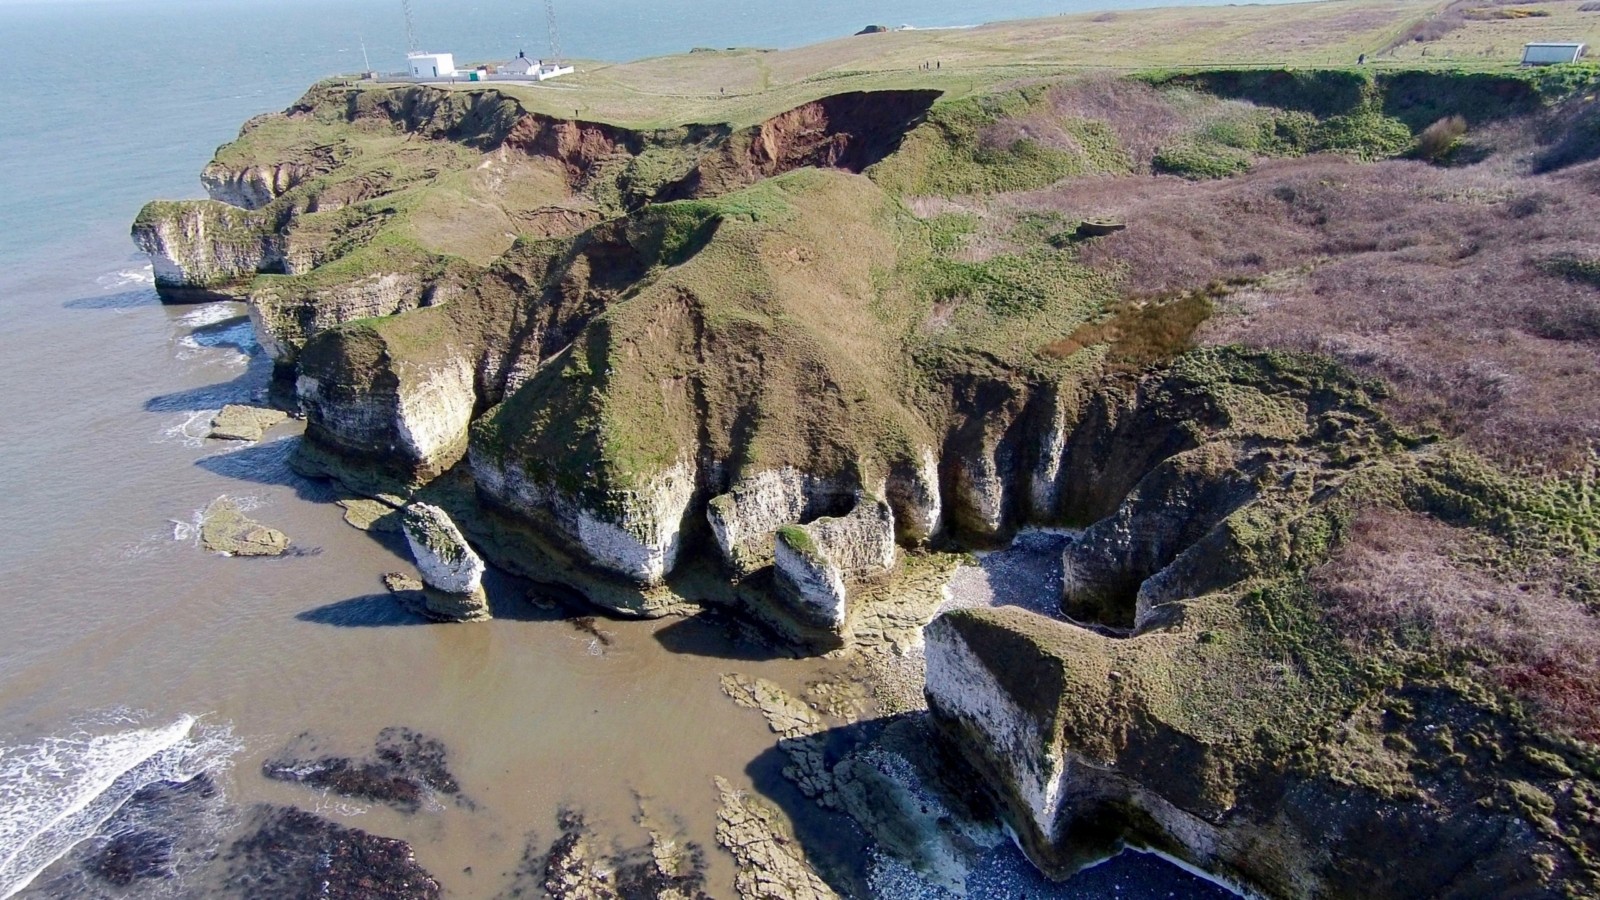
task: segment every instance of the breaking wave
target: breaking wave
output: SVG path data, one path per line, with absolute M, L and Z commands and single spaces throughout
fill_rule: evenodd
M 117 716 L 68 734 L 14 747 L 0 748 L 0 900 L 13 896 L 82 841 L 94 835 L 138 791 L 157 782 L 186 782 L 202 774 L 224 768 L 240 746 L 227 728 L 205 726 L 194 717 L 186 715 L 167 725 L 140 727 L 137 717 Z

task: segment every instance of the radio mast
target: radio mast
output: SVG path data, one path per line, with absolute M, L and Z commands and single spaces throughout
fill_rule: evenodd
M 561 58 L 561 53 L 559 43 L 554 0 L 545 0 L 545 6 L 552 64 L 559 67 Z
M 414 54 L 419 52 L 419 46 L 416 36 L 411 0 L 402 0 L 402 4 L 405 22 L 408 54 Z

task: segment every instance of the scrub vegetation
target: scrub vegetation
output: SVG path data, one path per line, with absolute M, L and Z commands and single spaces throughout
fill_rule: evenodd
M 322 378 L 377 388 L 448 361 L 472 372 L 472 459 L 619 523 L 676 472 L 694 470 L 699 493 L 724 494 L 738 478 L 785 467 L 867 490 L 938 455 L 951 542 L 1003 539 L 1023 523 L 1087 525 L 1071 551 L 1088 587 L 1062 601 L 1087 629 L 1012 610 L 992 616 L 994 653 L 1040 669 L 1036 702 L 1084 751 L 1197 814 L 1269 817 L 1283 803 L 1356 797 L 1343 814 L 1415 824 L 1399 841 L 1444 840 L 1419 823 L 1484 816 L 1519 883 L 1581 897 L 1600 894 L 1600 717 L 1600 252 L 1590 200 L 1600 188 L 1599 70 L 1400 64 L 1418 45 L 1455 47 L 1530 21 L 1575 22 L 1579 5 L 1352 1 L 1196 16 L 1169 10 L 1051 19 L 935 34 L 877 33 L 785 53 L 739 50 L 586 68 L 562 90 L 321 85 L 285 115 L 258 120 L 218 156 L 219 171 L 297 166 L 282 193 L 228 227 L 286 247 L 284 271 L 263 272 L 249 289 Z M 392 314 L 317 320 L 326 297 L 387 273 L 415 276 L 421 287 Z M 794 550 L 812 552 L 805 530 L 779 532 Z M 143 228 L 182 210 L 152 204 Z M 1432 870 L 1392 873 L 1396 892 Z M 1318 875 L 1348 888 L 1360 872 Z

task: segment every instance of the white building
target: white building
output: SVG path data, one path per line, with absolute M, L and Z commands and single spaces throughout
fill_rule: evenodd
M 498 73 L 507 75 L 528 76 L 536 72 L 540 67 L 540 62 L 526 58 L 525 53 L 519 53 L 518 57 L 497 67 Z
M 1526 43 L 1522 65 L 1551 65 L 1577 62 L 1584 55 L 1586 44 L 1575 42 Z
M 504 78 L 542 81 L 561 76 L 571 74 L 575 71 L 572 66 L 546 62 L 527 58 L 525 53 L 519 53 L 518 57 L 496 67 L 497 75 Z
M 409 75 L 414 78 L 436 78 L 453 77 L 457 74 L 452 53 L 419 53 L 408 54 Z

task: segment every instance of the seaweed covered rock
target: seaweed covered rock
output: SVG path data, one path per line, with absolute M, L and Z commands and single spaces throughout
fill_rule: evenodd
M 208 551 L 229 556 L 250 557 L 275 557 L 284 555 L 290 548 L 290 539 L 282 532 L 250 519 L 236 501 L 228 497 L 220 497 L 209 504 L 201 514 L 199 537 L 201 546 Z

